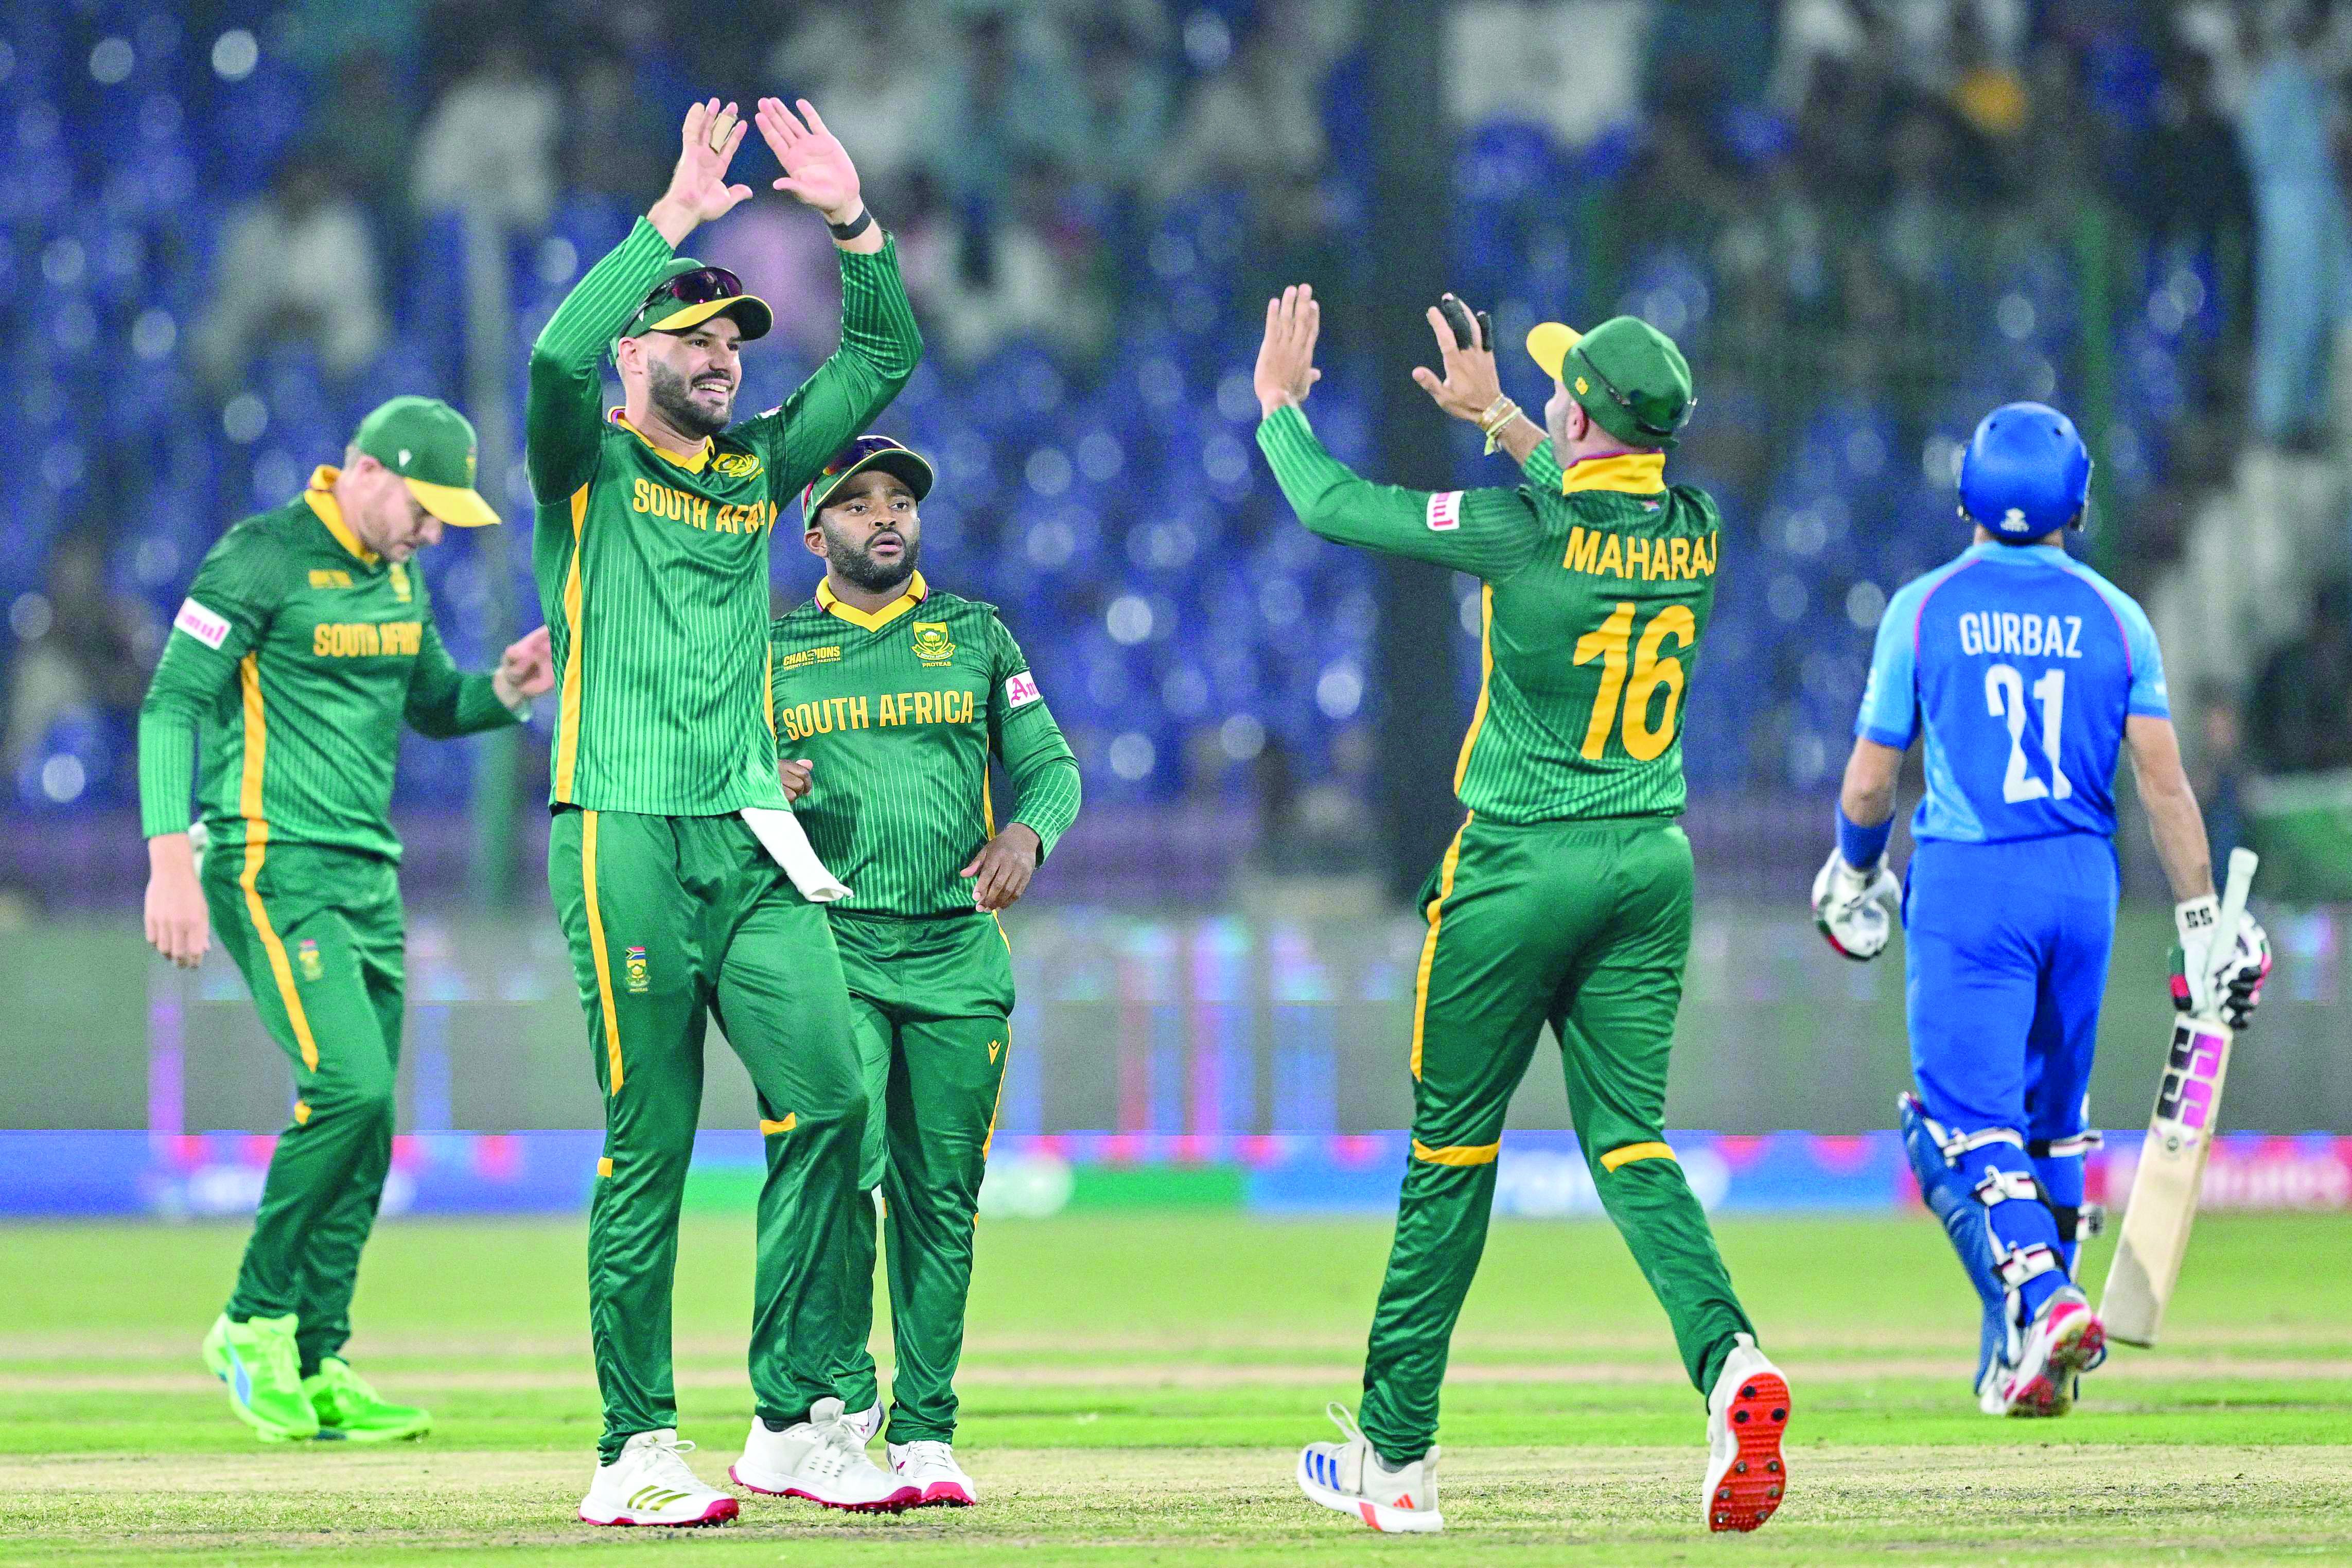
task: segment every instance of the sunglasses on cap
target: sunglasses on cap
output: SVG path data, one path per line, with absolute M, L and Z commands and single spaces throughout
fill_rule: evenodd
M 1674 436 L 1687 423 L 1696 409 L 1696 396 L 1690 398 L 1670 423 L 1661 426 L 1643 417 L 1629 396 L 1614 385 L 1582 350 L 1580 343 L 1575 351 L 1579 361 L 1601 384 L 1613 401 L 1643 433 L 1662 438 Z
M 682 274 L 657 286 L 646 298 L 646 308 L 666 299 L 673 299 L 681 305 L 693 306 L 741 296 L 743 290 L 740 277 L 727 268 L 710 266 Z

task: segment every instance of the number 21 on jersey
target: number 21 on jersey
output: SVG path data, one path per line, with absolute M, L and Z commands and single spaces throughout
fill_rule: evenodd
M 1573 663 L 1580 666 L 1597 658 L 1602 661 L 1601 683 L 1580 755 L 1591 760 L 1601 758 L 1622 702 L 1622 738 L 1626 752 L 1637 761 L 1651 761 L 1664 753 L 1675 737 L 1677 710 L 1685 680 L 1681 659 L 1662 653 L 1669 636 L 1684 650 L 1692 646 L 1696 637 L 1696 619 L 1688 607 L 1670 603 L 1653 616 L 1635 643 L 1633 632 L 1636 606 L 1622 601 L 1597 629 L 1581 636 L 1575 645 Z M 1663 687 L 1666 698 L 1658 726 L 1649 725 L 1649 711 L 1654 696 Z
M 1985 692 L 1989 716 L 2005 720 L 2011 748 L 2002 785 L 2003 800 L 2011 804 L 2043 799 L 2070 799 L 2074 789 L 2060 763 L 2064 690 L 2064 671 L 2053 667 L 2034 683 L 2030 692 L 2041 708 L 2040 739 L 2050 774 L 2049 782 L 2030 774 L 2023 744 L 2029 718 L 2026 704 L 2027 689 L 2019 670 L 2007 664 L 1993 664 L 1985 672 Z

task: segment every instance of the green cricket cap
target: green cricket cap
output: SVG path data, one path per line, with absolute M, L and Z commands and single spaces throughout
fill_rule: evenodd
M 401 476 L 419 505 L 446 524 L 467 528 L 499 524 L 500 517 L 477 491 L 478 445 L 475 429 L 464 415 L 442 400 L 405 394 L 381 404 L 364 418 L 352 442 L 358 450 Z
M 815 528 L 817 516 L 836 490 L 855 475 L 872 469 L 881 469 L 902 480 L 919 503 L 934 485 L 934 470 L 926 458 L 889 436 L 871 434 L 858 437 L 840 452 L 803 489 L 802 502 L 804 528 Z
M 766 301 L 744 292 L 739 277 L 728 268 L 707 265 L 690 257 L 678 256 L 665 265 L 645 299 L 617 337 L 627 338 L 656 330 L 682 332 L 719 314 L 734 318 L 746 342 L 760 338 L 771 331 L 774 315 Z
M 1633 446 L 1674 447 L 1696 402 L 1688 363 L 1672 339 L 1636 317 L 1618 315 L 1584 332 L 1557 322 L 1542 322 L 1531 330 L 1527 340 L 1528 352 L 1554 379 L 1563 383 L 1601 428 Z

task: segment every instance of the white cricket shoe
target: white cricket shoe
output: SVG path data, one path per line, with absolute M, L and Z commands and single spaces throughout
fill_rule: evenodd
M 2010 1374 L 2002 1392 L 2005 1413 L 2019 1416 L 2060 1416 L 2072 1410 L 2081 1373 L 2096 1368 L 2105 1358 L 2105 1327 L 2081 1291 L 2070 1286 L 2053 1293 L 2026 1332 L 2018 1364 Z
M 1781 1446 L 1791 1404 L 1786 1377 L 1756 1346 L 1752 1335 L 1738 1333 L 1708 1399 L 1709 1461 L 1702 1494 L 1703 1517 L 1711 1531 L 1752 1531 L 1765 1522 L 1783 1501 L 1787 1478 Z
M 918 1489 L 874 1466 L 839 1398 L 817 1400 L 807 1420 L 777 1433 L 755 1416 L 742 1455 L 728 1474 L 740 1485 L 762 1494 L 802 1498 L 827 1507 L 854 1511 L 898 1511 L 917 1501 Z
M 579 1506 L 579 1520 L 593 1525 L 689 1527 L 723 1524 L 737 1518 L 740 1507 L 736 1498 L 699 1481 L 681 1457 L 696 1445 L 679 1440 L 674 1428 L 641 1432 L 629 1438 L 615 1461 L 598 1465 L 591 1489 Z
M 845 1416 L 861 1447 L 867 1446 L 881 1430 L 884 1424 L 884 1406 L 878 1400 L 876 1404 L 862 1411 L 850 1414 Z
M 1303 1448 L 1295 1475 L 1305 1496 L 1322 1506 L 1360 1518 L 1367 1526 L 1383 1532 L 1433 1532 L 1443 1529 L 1435 1479 L 1440 1449 L 1433 1445 L 1421 1459 L 1394 1469 L 1387 1467 L 1358 1427 L 1346 1406 L 1333 1401 L 1326 1411 L 1344 1435 L 1344 1442 L 1313 1442 Z
M 976 1483 L 957 1463 L 950 1443 L 937 1440 L 919 1440 L 906 1444 L 889 1443 L 886 1449 L 892 1469 L 901 1480 L 919 1490 L 913 1506 L 970 1507 L 977 1503 Z

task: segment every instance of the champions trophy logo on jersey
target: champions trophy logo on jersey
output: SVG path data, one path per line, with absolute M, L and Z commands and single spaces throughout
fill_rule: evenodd
M 389 566 L 389 579 L 397 601 L 404 604 L 411 602 L 413 596 L 412 587 L 404 565 L 395 561 Z
M 762 465 L 761 456 L 751 453 L 726 453 L 715 458 L 711 465 L 714 472 L 725 477 L 738 480 L 748 479 L 759 474 Z
M 299 945 L 297 960 L 304 979 L 315 982 L 324 977 L 322 959 L 315 939 L 304 938 Z
M 649 970 L 646 949 L 641 946 L 629 946 L 625 951 L 625 971 L 626 989 L 632 993 L 643 994 L 649 990 Z
M 937 666 L 951 661 L 956 645 L 949 639 L 947 623 L 915 622 L 913 625 L 912 651 L 926 666 Z

